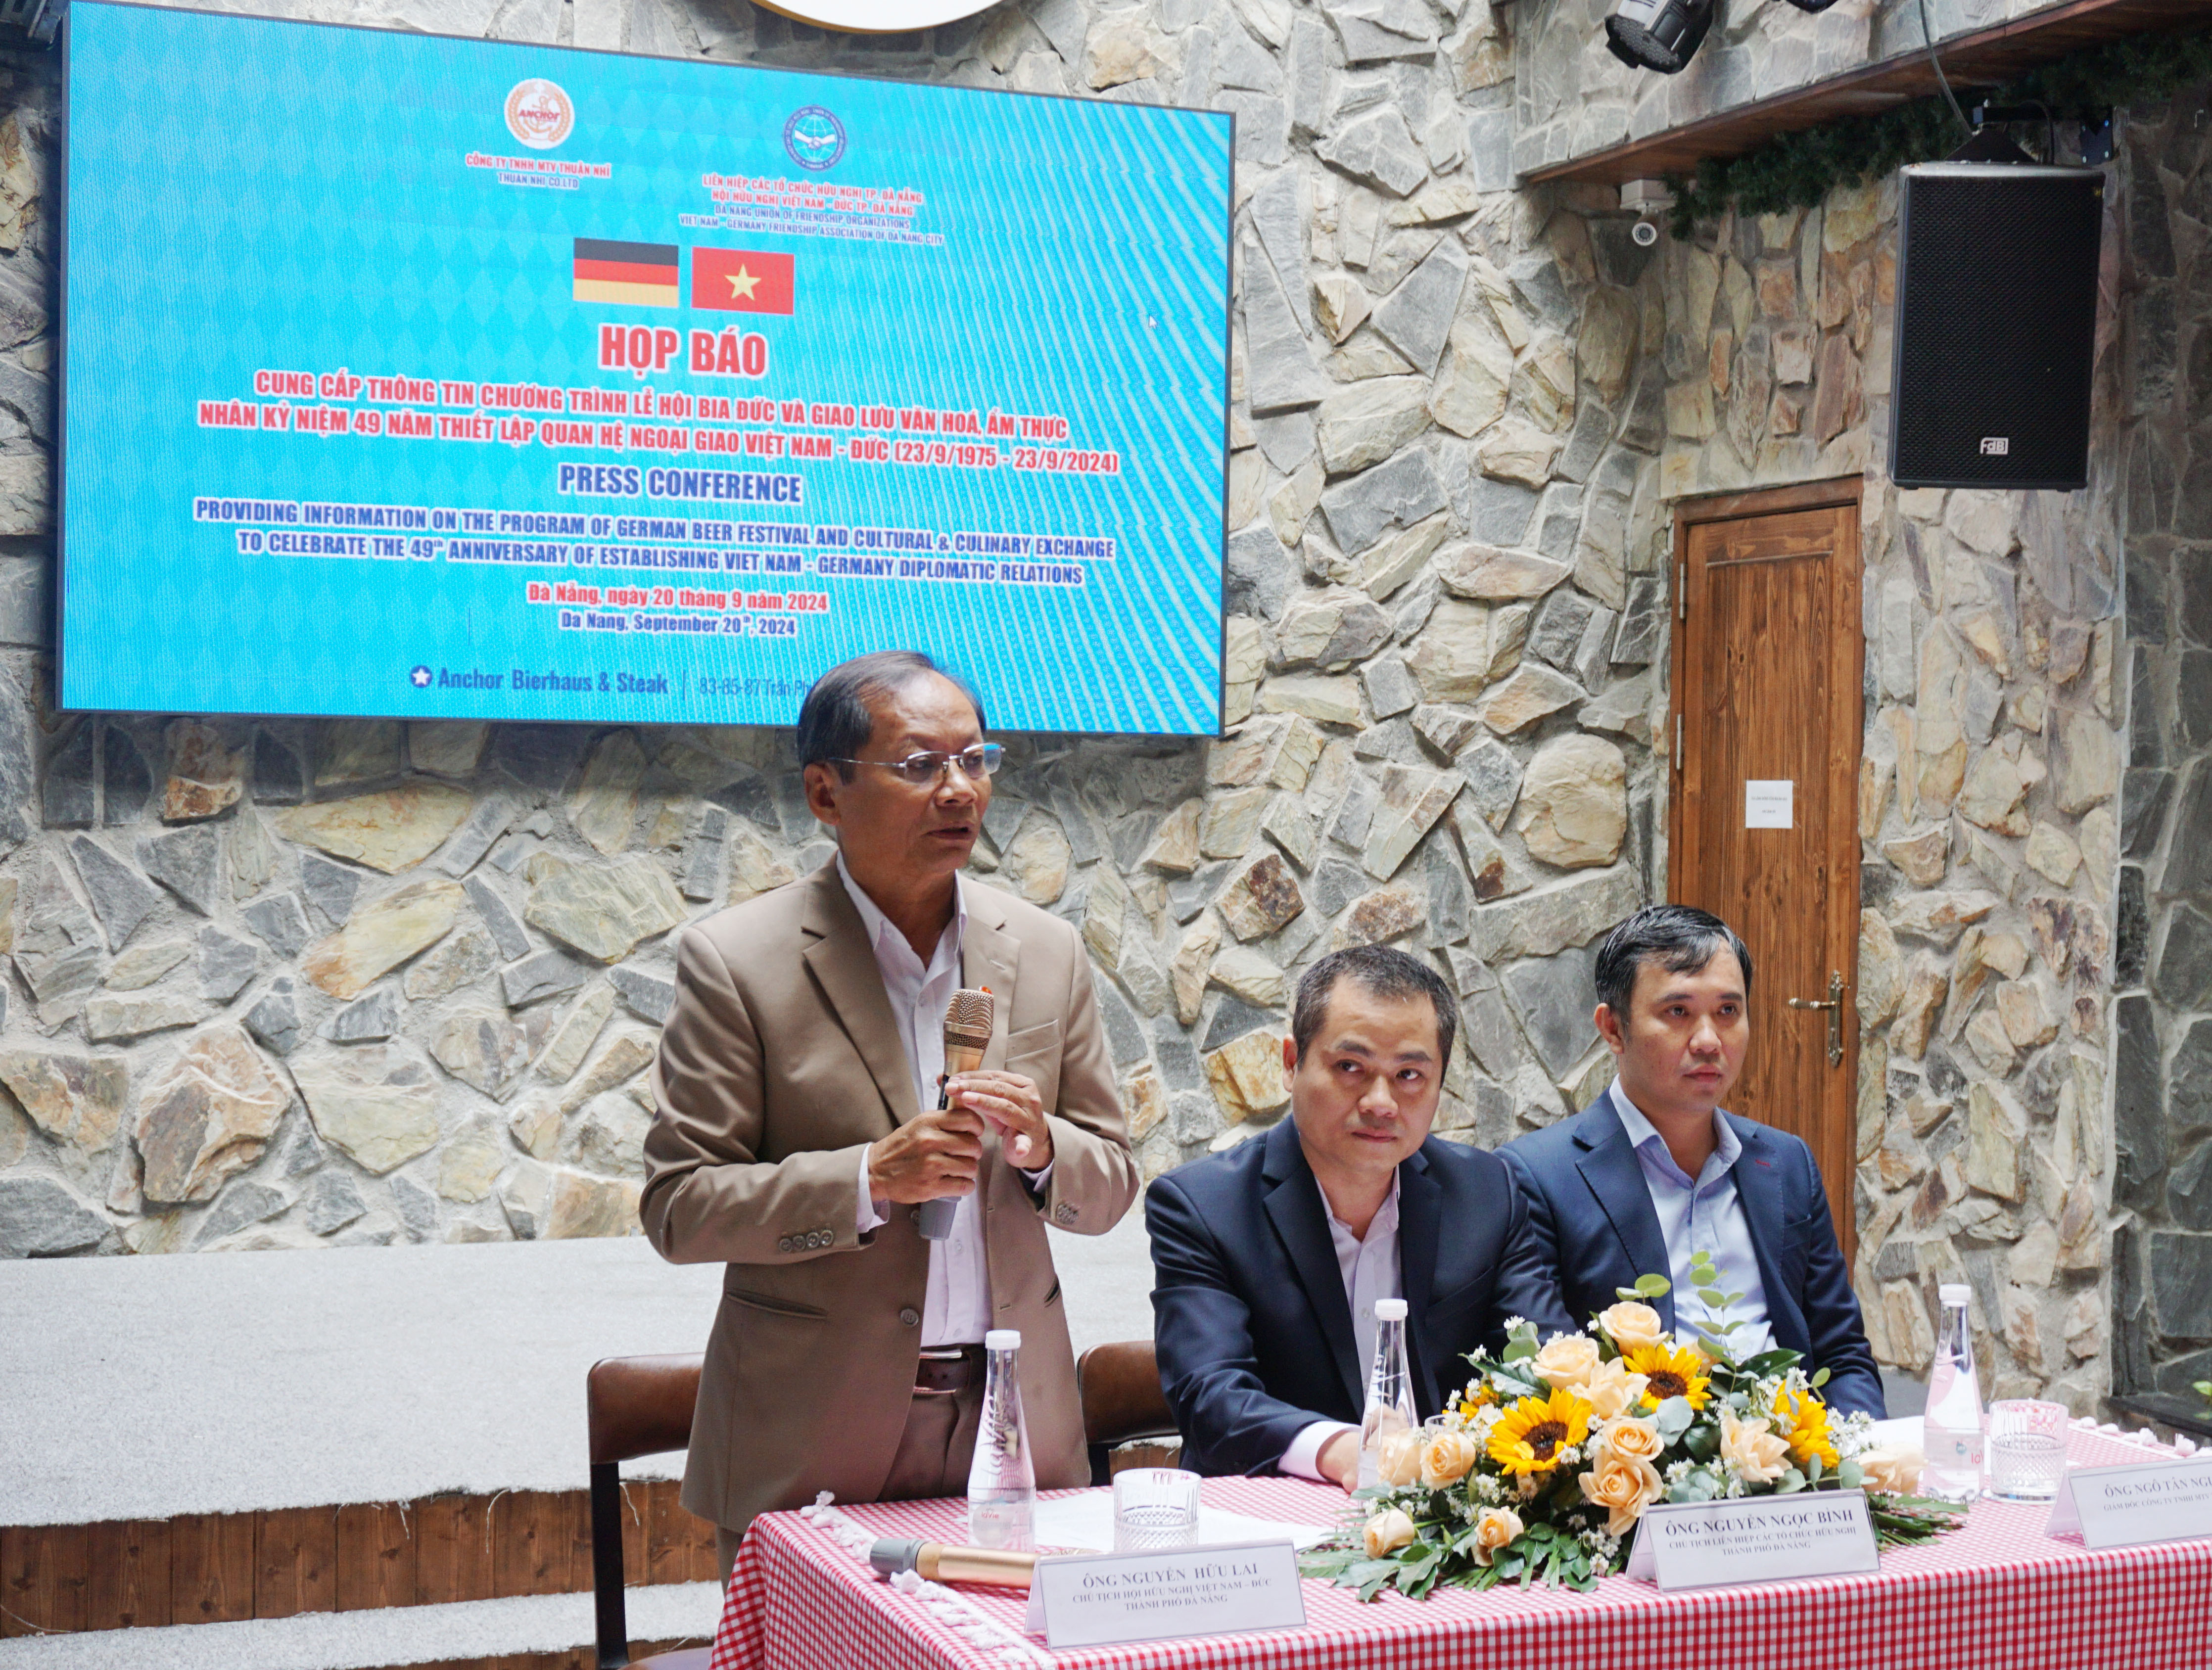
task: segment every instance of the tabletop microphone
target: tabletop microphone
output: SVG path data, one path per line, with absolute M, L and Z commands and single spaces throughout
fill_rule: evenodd
M 977 1069 L 990 1042 L 995 1000 L 988 988 L 962 988 L 952 993 L 945 1017 L 943 1040 L 945 1078 Z M 939 1242 L 951 1238 L 959 1198 L 949 1197 L 921 1202 L 918 1209 L 919 1230 L 925 1239 Z M 939 1111 L 949 1106 L 949 1087 L 940 1080 Z

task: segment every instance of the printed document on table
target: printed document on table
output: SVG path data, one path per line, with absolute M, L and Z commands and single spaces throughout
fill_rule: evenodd
M 1115 1543 L 1112 1491 L 1102 1486 L 1076 1496 L 1038 1499 L 1034 1509 L 1033 1536 L 1037 1547 L 1113 1551 Z M 1328 1535 L 1332 1527 L 1273 1521 L 1201 1505 L 1195 1545 L 1232 1544 L 1288 1539 L 1301 1550 L 1315 1546 Z

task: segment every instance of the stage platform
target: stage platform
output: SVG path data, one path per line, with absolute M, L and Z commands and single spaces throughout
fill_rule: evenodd
M 465 1622 L 472 1640 L 514 1624 L 507 1655 L 554 1651 L 589 1634 L 585 1372 L 600 1357 L 701 1350 L 718 1300 L 721 1266 L 672 1266 L 635 1238 L 0 1263 L 0 1665 L 201 1663 L 203 1631 L 241 1631 L 233 1663 L 292 1662 L 343 1670 L 489 1656 L 428 1651 L 436 1612 Z M 712 1627 L 713 1532 L 676 1504 L 681 1453 L 627 1464 L 633 1520 L 626 1542 L 638 1640 L 661 1640 Z M 1139 1212 L 1107 1237 L 1051 1236 L 1077 1346 L 1150 1335 L 1151 1267 Z M 129 1657 L 77 1658 L 60 1638 L 22 1639 L 38 1631 L 102 1631 L 132 1626 Z

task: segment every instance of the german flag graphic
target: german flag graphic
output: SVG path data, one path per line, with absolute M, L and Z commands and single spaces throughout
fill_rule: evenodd
M 577 301 L 672 307 L 680 304 L 678 246 L 577 238 L 574 241 L 573 295 Z

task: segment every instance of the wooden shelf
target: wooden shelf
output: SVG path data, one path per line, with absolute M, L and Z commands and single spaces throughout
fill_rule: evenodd
M 1874 114 L 1940 90 L 1925 51 L 1915 51 L 1584 156 L 1530 172 L 1523 184 L 1574 179 L 1615 185 L 1692 171 L 1704 158 L 1739 156 L 1776 136 L 1844 117 Z M 2205 0 L 2069 0 L 2068 3 L 1938 44 L 1943 69 L 1962 99 L 1968 89 L 1990 89 L 2073 51 L 2128 36 L 2212 21 Z

